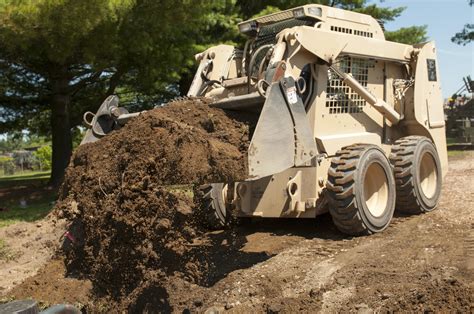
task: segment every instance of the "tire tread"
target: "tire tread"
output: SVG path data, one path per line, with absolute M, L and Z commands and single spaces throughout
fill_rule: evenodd
M 416 148 L 422 140 L 430 140 L 423 136 L 407 136 L 396 141 L 392 148 L 392 152 L 389 158 L 394 170 L 397 198 L 396 203 L 396 207 L 399 212 L 410 214 L 419 214 L 424 212 L 419 200 L 416 195 L 415 190 L 416 179 L 413 173 L 413 167 L 415 164 L 415 160 Z
M 354 188 L 355 182 L 355 172 L 361 156 L 363 152 L 374 145 L 366 144 L 355 144 L 353 145 L 344 147 L 336 153 L 336 156 L 332 159 L 330 167 L 328 171 L 328 178 L 326 186 L 329 193 L 330 213 L 336 227 L 342 232 L 351 235 L 368 235 L 372 233 L 365 224 L 360 215 L 355 202 L 355 192 Z

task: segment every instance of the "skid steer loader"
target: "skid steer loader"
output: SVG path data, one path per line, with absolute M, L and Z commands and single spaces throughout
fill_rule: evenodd
M 347 234 L 358 235 L 380 232 L 388 226 L 395 210 L 415 214 L 432 211 L 438 205 L 443 177 L 448 169 L 444 118 L 435 43 L 429 42 L 412 46 L 385 40 L 383 27 L 371 16 L 320 5 L 306 5 L 239 23 L 239 31 L 249 37 L 242 50 L 229 45 L 217 45 L 195 56 L 199 66 L 187 96 L 211 98 L 212 106 L 228 110 L 245 111 L 259 117 L 248 150 L 248 179 L 241 182 L 222 182 L 203 186 L 196 194 L 204 198 L 202 211 L 211 225 L 223 226 L 230 220 L 230 212 L 237 217 L 279 217 L 312 218 L 329 210 L 338 229 Z M 118 105 L 118 99 L 112 95 L 102 105 L 97 114 L 85 117 L 90 128 L 83 142 L 95 141 L 139 113 L 129 113 Z

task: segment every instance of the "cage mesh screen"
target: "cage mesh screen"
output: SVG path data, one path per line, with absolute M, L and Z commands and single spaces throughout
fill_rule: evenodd
M 362 112 L 365 105 L 366 105 L 366 101 L 363 99 L 341 80 L 336 73 L 329 69 L 328 72 L 328 78 L 326 94 L 326 105 L 329 109 L 329 114 L 352 113 L 357 113 Z M 337 60 L 337 66 L 346 73 L 350 73 L 362 86 L 367 87 L 369 65 L 368 60 L 346 56 Z

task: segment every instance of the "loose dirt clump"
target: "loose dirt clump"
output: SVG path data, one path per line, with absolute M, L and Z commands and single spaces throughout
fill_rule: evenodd
M 166 294 L 165 287 L 168 276 L 177 276 L 191 282 L 200 282 L 207 268 L 205 258 L 196 258 L 194 243 L 204 230 L 194 221 L 192 195 L 187 185 L 243 179 L 246 175 L 246 163 L 245 154 L 249 140 L 249 117 L 228 114 L 222 110 L 209 107 L 203 100 L 186 100 L 144 113 L 119 130 L 96 142 L 80 146 L 72 158 L 60 196 L 56 214 L 71 221 L 69 229 L 69 245 L 65 246 L 67 269 L 70 274 L 87 278 L 93 282 L 94 295 L 119 300 L 128 295 L 142 295 L 151 289 L 156 296 L 159 290 Z M 136 307 L 137 300 L 126 300 Z M 160 307 L 158 300 L 154 307 Z

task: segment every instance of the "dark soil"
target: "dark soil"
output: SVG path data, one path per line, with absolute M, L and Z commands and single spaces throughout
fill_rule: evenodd
M 248 143 L 248 129 L 244 119 L 231 119 L 222 111 L 209 108 L 200 103 L 183 102 L 153 111 L 138 118 L 124 128 L 96 143 L 80 147 L 71 163 L 56 214 L 67 218 L 71 223 L 69 229 L 74 239 L 64 250 L 64 263 L 54 259 L 35 275 L 19 285 L 4 297 L 23 298 L 30 296 L 46 303 L 80 303 L 87 313 L 145 312 L 202 313 L 287 313 L 342 312 L 347 313 L 409 312 L 474 313 L 474 232 L 473 153 L 449 161 L 449 172 L 444 181 L 442 197 L 437 210 L 421 215 L 405 216 L 397 214 L 384 232 L 370 236 L 351 238 L 343 236 L 334 226 L 329 215 L 318 216 L 315 220 L 262 220 L 224 231 L 207 232 L 195 221 L 190 187 L 172 186 L 168 184 L 216 182 L 240 178 L 245 172 L 245 148 Z M 211 150 L 211 143 L 217 143 L 221 149 Z
M 205 230 L 194 220 L 192 194 L 187 185 L 240 180 L 246 177 L 246 153 L 249 142 L 249 118 L 235 114 L 231 117 L 222 110 L 209 107 L 202 99 L 174 102 L 167 106 L 144 113 L 119 130 L 96 142 L 80 146 L 72 158 L 60 196 L 57 208 L 58 215 L 72 221 L 69 230 L 73 240 L 65 249 L 68 273 L 90 279 L 96 296 L 120 300 L 127 296 L 124 307 L 142 307 L 143 294 L 152 293 L 157 301 L 149 300 L 155 308 L 167 309 L 159 295 L 167 293 L 165 288 L 168 276 L 179 276 L 189 281 L 201 283 L 207 280 L 202 274 L 209 274 L 209 267 L 205 252 L 196 242 Z
M 27 279 L 19 286 L 13 289 L 10 294 L 15 296 L 16 299 L 25 299 L 32 298 L 38 301 L 41 307 L 45 308 L 57 304 L 64 303 L 66 295 L 68 303 L 81 307 L 85 305 L 89 302 L 91 286 L 91 282 L 87 280 L 82 280 L 66 275 L 63 258 L 54 258 L 35 275 Z

